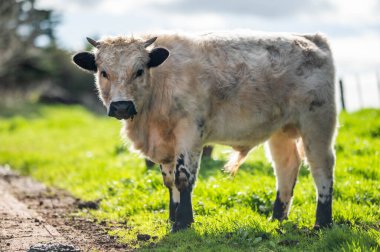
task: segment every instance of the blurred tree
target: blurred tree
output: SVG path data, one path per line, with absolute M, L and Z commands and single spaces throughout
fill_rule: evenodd
M 42 78 L 47 71 L 40 65 L 38 60 L 41 56 L 44 47 L 55 47 L 55 42 L 54 29 L 58 22 L 58 16 L 54 15 L 52 10 L 41 10 L 35 8 L 35 0 L 0 0 L 0 85 L 4 87 L 20 84 L 35 79 Z
M 98 102 L 94 86 L 90 84 L 93 80 L 92 76 L 83 72 L 78 70 L 71 62 L 71 53 L 56 46 L 55 29 L 59 22 L 59 16 L 52 10 L 42 10 L 35 7 L 36 0 L 0 0 L 0 94 L 7 93 L 17 90 L 27 95 L 29 91 L 33 91 L 33 97 L 36 93 L 39 101 L 52 103 L 56 102 L 65 103 L 82 103 L 94 110 L 99 111 L 101 107 L 97 106 Z

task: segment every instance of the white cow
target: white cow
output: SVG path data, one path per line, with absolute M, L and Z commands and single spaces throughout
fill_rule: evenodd
M 303 152 L 306 156 L 316 185 L 318 197 L 315 227 L 326 226 L 332 224 L 332 206 L 333 174 L 335 159 L 333 148 L 337 116 L 334 94 L 334 68 L 332 56 L 328 43 L 322 35 L 248 33 L 244 34 L 211 34 L 198 36 L 176 34 L 146 35 L 139 38 L 127 37 L 110 37 L 97 41 L 87 39 L 95 47 L 93 52 L 81 52 L 72 57 L 77 66 L 94 73 L 101 99 L 108 110 L 108 115 L 123 120 L 123 132 L 133 143 L 134 147 L 150 159 L 160 164 L 164 181 L 170 192 L 170 220 L 174 221 L 173 232 L 189 227 L 193 221 L 191 195 L 197 175 L 203 145 L 213 143 L 231 146 L 236 150 L 236 155 L 226 164 L 226 169 L 234 173 L 252 148 L 268 140 L 277 180 L 277 195 L 274 205 L 273 218 L 281 220 L 287 217 Z

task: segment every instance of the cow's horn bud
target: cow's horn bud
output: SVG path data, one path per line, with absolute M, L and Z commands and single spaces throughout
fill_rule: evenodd
M 145 42 L 144 43 L 144 47 L 146 48 L 152 44 L 156 41 L 157 37 L 154 37 L 150 39 Z
M 100 43 L 88 37 L 87 36 L 87 41 L 92 45 L 95 47 L 99 47 Z

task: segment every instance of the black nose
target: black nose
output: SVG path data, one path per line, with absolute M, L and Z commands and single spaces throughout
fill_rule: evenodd
M 132 117 L 137 114 L 135 107 L 132 101 L 119 101 L 115 102 L 111 102 L 108 113 L 108 116 L 113 117 L 114 117 L 120 120 L 123 119 L 128 119 L 131 117 Z

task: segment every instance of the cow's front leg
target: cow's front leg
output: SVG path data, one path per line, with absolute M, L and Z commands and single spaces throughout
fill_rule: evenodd
M 175 220 L 175 212 L 179 204 L 180 200 L 180 193 L 176 187 L 174 183 L 174 175 L 175 165 L 173 164 L 161 164 L 160 167 L 163 178 L 164 183 L 167 188 L 168 188 L 169 192 L 170 199 L 169 200 L 169 217 L 170 221 L 174 222 Z
M 179 192 L 180 200 L 175 212 L 175 222 L 172 228 L 172 232 L 175 232 L 179 230 L 188 228 L 194 220 L 193 218 L 193 214 L 191 196 L 194 186 L 197 175 L 200 159 L 201 151 L 193 151 L 195 152 L 184 153 L 179 155 L 177 159 L 175 170 L 175 187 Z

